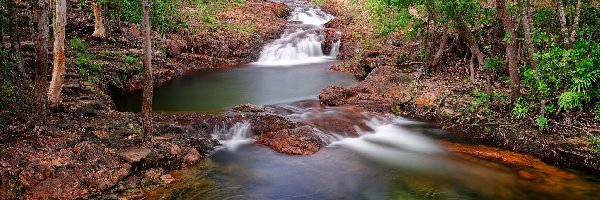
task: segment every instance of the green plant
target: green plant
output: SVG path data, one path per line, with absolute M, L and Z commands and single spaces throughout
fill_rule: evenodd
M 538 115 L 535 120 L 537 125 L 540 129 L 544 129 L 548 127 L 548 120 L 545 116 L 541 115 Z
M 86 45 L 85 40 L 81 39 L 77 37 L 72 37 L 69 41 L 67 45 L 67 46 L 70 50 L 77 51 L 84 51 L 86 47 Z
M 0 87 L 0 109 L 3 109 L 10 105 L 14 104 L 17 100 L 15 94 L 16 96 L 16 88 L 9 82 L 5 81 Z
M 588 138 L 588 142 L 592 145 L 592 147 L 595 151 L 600 152 L 600 136 L 592 136 Z
M 527 104 L 523 98 L 519 98 L 514 104 L 514 106 L 511 112 L 511 115 L 516 118 L 518 119 L 522 119 L 526 117 L 529 113 L 531 108 Z
M 595 119 L 599 121 L 600 121 L 600 102 L 598 102 L 596 103 L 595 112 Z

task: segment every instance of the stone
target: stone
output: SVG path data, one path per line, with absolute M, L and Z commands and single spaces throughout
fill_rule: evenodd
M 130 163 L 135 163 L 140 161 L 145 158 L 150 154 L 151 150 L 147 148 L 139 147 L 130 147 L 132 148 L 128 148 L 120 150 L 116 152 L 119 156 Z
M 193 149 L 189 150 L 187 154 L 183 157 L 185 163 L 190 164 L 194 164 L 199 160 L 200 160 L 202 156 L 200 154 L 195 148 L 191 148 Z

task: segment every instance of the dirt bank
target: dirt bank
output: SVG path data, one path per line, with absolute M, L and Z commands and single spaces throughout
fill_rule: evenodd
M 339 57 L 345 61 L 331 70 L 354 72 L 357 77 L 365 79 L 358 84 L 350 87 L 331 86 L 321 91 L 320 100 L 325 105 L 330 106 L 353 105 L 380 112 L 391 112 L 401 116 L 429 121 L 461 138 L 535 156 L 546 162 L 566 168 L 580 169 L 596 174 L 600 173 L 600 155 L 589 141 L 590 136 L 600 134 L 600 123 L 594 119 L 593 113 L 579 112 L 569 112 L 554 116 L 550 120 L 550 129 L 539 130 L 534 121 L 519 119 L 512 117 L 508 108 L 508 87 L 503 81 L 492 86 L 495 95 L 484 104 L 476 95 L 487 87 L 483 82 L 471 83 L 467 74 L 468 63 L 461 60 L 461 50 L 467 46 L 458 41 L 453 48 L 455 52 L 444 57 L 441 69 L 427 73 L 422 70 L 423 63 L 419 61 L 419 51 L 418 42 L 404 39 L 401 33 L 396 33 L 383 37 L 374 34 L 368 23 L 368 13 L 352 12 L 361 6 L 344 1 L 331 1 L 324 6 L 338 14 L 337 19 L 326 25 L 331 29 L 341 30 L 342 46 Z

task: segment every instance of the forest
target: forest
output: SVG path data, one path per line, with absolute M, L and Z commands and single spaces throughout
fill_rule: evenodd
M 341 199 L 512 199 L 596 199 L 600 172 L 600 0 L 190 0 L 0 0 L 0 190 L 0 199 L 229 199 Z M 334 184 L 344 180 L 354 184 Z

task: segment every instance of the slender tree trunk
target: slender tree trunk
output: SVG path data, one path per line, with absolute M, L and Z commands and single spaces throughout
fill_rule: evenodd
M 151 60 L 151 26 L 149 16 L 150 12 L 149 7 L 149 0 L 142 0 L 143 11 L 142 22 L 142 27 L 144 32 L 143 59 L 144 76 L 143 85 L 142 117 L 143 133 L 147 136 L 153 133 L 152 122 L 152 108 L 153 86 L 153 82 Z
M 569 44 L 569 40 L 568 31 L 565 13 L 564 9 L 564 5 L 562 0 L 557 0 L 557 7 L 559 16 L 560 26 L 560 31 L 561 35 L 563 38 L 563 42 L 565 46 L 568 46 Z
M 570 41 L 569 48 L 571 48 L 572 47 L 576 39 L 577 30 L 579 25 L 580 13 L 581 12 L 582 0 L 578 0 L 576 5 L 575 14 L 573 22 L 571 29 L 571 33 L 569 43 Z
M 506 58 L 508 65 L 510 81 L 511 98 L 513 102 L 520 97 L 520 93 L 519 62 L 516 36 L 514 22 L 511 17 L 506 11 L 505 0 L 496 0 L 496 6 L 505 31 L 509 36 L 506 46 Z
M 55 0 L 56 4 L 54 27 L 54 42 L 53 46 L 54 56 L 52 79 L 49 89 L 48 94 L 48 99 L 51 105 L 55 106 L 59 104 L 62 86 L 64 81 L 65 71 L 65 35 L 66 13 L 66 0 Z
M 429 69 L 435 69 L 440 63 L 447 46 L 449 35 L 447 28 L 447 26 L 443 26 L 445 27 L 440 31 L 442 31 L 442 35 L 439 45 L 440 43 L 440 45 L 437 51 L 434 55 L 433 59 L 429 67 L 431 68 Z
M 15 65 L 18 70 L 21 77 L 26 77 L 23 58 L 21 53 L 20 42 L 20 35 L 17 29 L 17 6 L 14 0 L 7 0 L 8 21 L 8 25 L 10 37 L 11 47 L 12 60 L 13 60 Z
M 542 81 L 540 72 L 538 68 L 538 62 L 536 58 L 535 60 L 534 53 L 537 51 L 533 42 L 532 36 L 532 32 L 535 28 L 528 22 L 532 21 L 528 18 L 532 17 L 529 14 L 532 9 L 531 4 L 528 0 L 519 0 L 519 8 L 521 19 L 523 25 L 523 29 L 525 40 L 525 44 L 528 52 L 527 57 L 530 64 L 534 71 L 536 80 L 538 82 Z M 540 101 L 540 113 L 543 117 L 545 114 L 545 101 L 543 96 Z
M 3 7 L 0 7 L 0 50 L 3 50 L 4 48 L 4 24 L 2 20 L 2 18 L 4 13 L 2 9 L 1 8 Z
M 94 31 L 92 35 L 93 38 L 99 39 L 103 40 L 107 38 L 106 30 L 103 22 L 102 11 L 100 3 L 96 0 L 92 2 L 92 3 L 94 15 Z
M 32 122 L 36 124 L 38 127 L 44 125 L 45 117 L 47 113 L 47 95 L 46 97 L 48 85 L 46 79 L 48 68 L 48 37 L 49 27 L 48 12 L 49 4 L 48 0 L 38 0 L 37 7 L 37 42 L 36 63 L 35 78 L 34 111 L 32 116 L 33 120 Z

